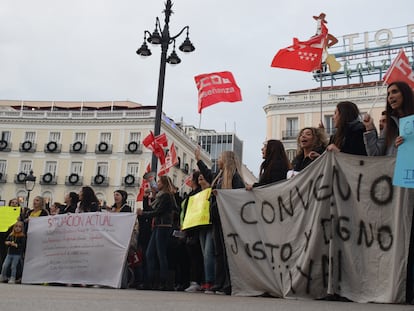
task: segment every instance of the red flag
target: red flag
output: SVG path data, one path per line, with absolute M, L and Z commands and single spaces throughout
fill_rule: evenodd
M 155 140 L 155 138 L 152 131 L 150 131 L 149 135 L 148 135 L 143 139 L 142 143 L 144 146 L 152 151 L 153 151 L 153 147 Z
M 389 68 L 383 78 L 384 83 L 389 84 L 395 81 L 403 81 L 410 85 L 411 88 L 414 89 L 414 74 L 408 59 L 403 49 L 401 49 Z
M 152 131 L 150 131 L 149 135 L 146 136 L 142 142 L 145 147 L 151 150 L 160 161 L 162 165 L 165 163 L 165 156 L 163 148 L 164 145 L 164 147 L 168 146 L 168 143 L 167 138 L 165 133 L 162 134 L 155 137 Z
M 176 151 L 174 143 L 172 143 L 169 151 L 170 159 L 171 163 L 171 167 L 176 165 L 178 164 L 178 160 Z
M 143 201 L 144 193 L 146 188 L 149 188 L 149 182 L 147 180 L 143 179 L 140 187 L 139 192 L 136 199 L 137 203 L 139 201 Z M 148 164 L 146 169 L 145 173 L 147 173 L 151 172 L 151 169 L 150 164 Z
M 197 86 L 198 92 L 198 113 L 201 113 L 202 109 L 220 102 L 236 102 L 242 100 L 240 88 L 237 85 L 233 76 L 231 72 L 226 71 L 224 72 L 219 72 L 206 74 L 202 74 L 194 77 Z
M 178 163 L 178 160 L 176 152 L 174 143 L 172 143 L 167 155 L 165 158 L 165 164 L 163 165 L 162 166 L 158 174 L 159 177 L 168 173 L 170 168 L 174 166 Z
M 300 41 L 296 38 L 293 39 L 293 45 L 279 50 L 272 60 L 271 67 L 275 67 L 291 69 L 310 72 L 321 68 L 322 56 L 323 50 L 325 45 L 328 32 L 327 27 L 322 27 L 322 34 L 313 37 L 307 41 Z
M 155 137 L 155 142 L 161 146 L 163 147 L 167 147 L 168 145 L 168 141 L 165 133 L 161 134 Z
M 191 174 L 189 175 L 188 175 L 184 181 L 184 184 L 188 186 L 189 187 L 193 186 L 192 185 L 192 174 Z

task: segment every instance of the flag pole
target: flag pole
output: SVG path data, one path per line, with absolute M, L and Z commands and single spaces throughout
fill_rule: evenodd
M 377 93 L 375 98 L 368 112 L 368 115 L 371 115 L 371 113 L 374 107 L 375 107 L 380 96 L 380 93 L 381 91 L 387 83 L 384 81 L 382 81 L 382 83 L 377 90 Z
M 202 111 L 200 111 L 199 122 L 197 133 L 197 140 L 199 139 L 201 131 L 201 125 L 202 115 Z M 202 147 L 202 146 L 201 142 L 202 144 L 201 138 L 200 141 L 199 145 Z
M 323 125 L 323 117 L 322 104 L 323 100 L 321 99 L 323 99 L 322 94 L 323 96 L 322 91 L 323 84 L 322 81 L 322 72 L 323 66 L 321 62 L 320 75 L 320 121 Z

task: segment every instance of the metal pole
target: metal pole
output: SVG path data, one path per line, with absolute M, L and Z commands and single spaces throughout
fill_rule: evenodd
M 26 203 L 26 208 L 29 208 L 29 206 L 30 192 L 32 191 L 28 190 L 27 189 L 28 194 L 27 192 Z
M 170 42 L 169 25 L 170 16 L 172 13 L 170 0 L 166 1 L 166 7 L 164 11 L 165 17 L 165 22 L 164 27 L 162 31 L 161 38 L 161 53 L 160 64 L 159 77 L 157 98 L 154 131 L 154 136 L 160 135 L 162 119 L 162 108 L 163 104 L 164 88 L 166 67 L 167 53 Z M 152 158 L 151 171 L 157 173 L 158 158 L 153 153 Z
M 158 89 L 155 120 L 154 131 L 154 136 L 160 135 L 162 118 L 162 111 L 164 91 L 165 76 L 166 66 L 166 60 L 167 56 L 168 44 L 163 42 L 162 45 L 159 76 Z M 153 152 L 152 159 L 151 171 L 157 172 L 158 159 Z

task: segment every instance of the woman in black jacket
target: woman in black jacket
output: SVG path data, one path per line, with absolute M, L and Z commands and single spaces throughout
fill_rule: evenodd
M 153 223 L 154 227 L 151 236 L 146 252 L 147 274 L 148 282 L 147 286 L 154 289 L 154 274 L 157 262 L 159 265 L 159 283 L 156 289 L 161 290 L 167 290 L 168 268 L 168 256 L 167 258 L 168 243 L 172 234 L 174 213 L 178 211 L 174 196 L 174 186 L 171 180 L 168 176 L 164 175 L 159 177 L 157 184 L 158 190 L 154 200 L 151 204 L 152 210 L 148 211 L 138 210 L 139 217 L 149 218 L 153 217 Z
M 336 129 L 335 135 L 331 136 L 327 150 L 330 151 L 342 152 L 357 155 L 367 155 L 363 137 L 365 130 L 365 126 L 360 120 L 360 113 L 357 105 L 349 101 L 344 101 L 339 103 L 338 102 L 333 118 L 333 122 Z
M 254 187 L 261 186 L 273 183 L 282 180 L 286 179 L 287 173 L 291 166 L 287 156 L 283 145 L 281 141 L 272 139 L 265 142 L 262 148 L 262 157 L 264 160 L 260 166 L 259 181 L 252 185 L 247 185 L 245 189 L 250 190 Z

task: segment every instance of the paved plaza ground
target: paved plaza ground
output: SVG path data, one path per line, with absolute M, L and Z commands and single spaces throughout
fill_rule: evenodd
M 268 298 L 260 297 L 244 297 L 213 295 L 200 293 L 146 291 L 140 291 L 133 289 L 124 290 L 112 289 L 53 286 L 0 284 L 0 311 L 22 311 L 26 310 L 35 311 L 122 311 L 143 310 L 148 311 L 158 310 L 167 311 L 202 311 L 206 310 L 235 311 L 265 311 L 269 310 L 276 311 L 323 311 L 327 310 L 342 311 L 414 311 L 414 306 L 410 305 L 376 304 L 363 304 L 348 302 L 341 302 L 306 300 Z

